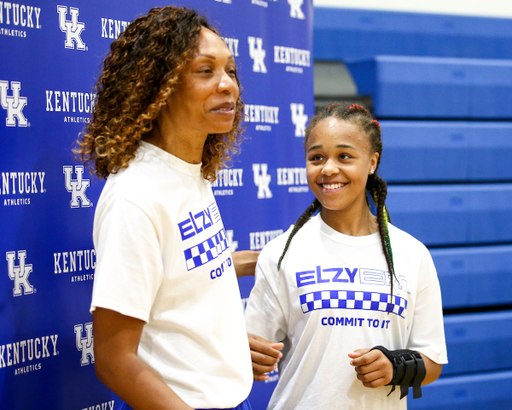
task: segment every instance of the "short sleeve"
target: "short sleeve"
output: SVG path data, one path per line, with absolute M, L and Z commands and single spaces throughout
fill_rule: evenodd
M 262 337 L 273 342 L 279 342 L 285 339 L 287 328 L 285 315 L 279 302 L 278 293 L 278 286 L 273 279 L 276 276 L 272 269 L 266 261 L 265 249 L 258 260 L 255 277 L 255 284 L 251 292 L 246 309 L 245 316 L 248 333 Z
M 97 254 L 97 263 L 95 271 L 91 312 L 97 307 L 113 310 L 125 315 L 148 321 L 151 309 L 163 277 L 163 262 L 156 228 L 150 217 L 140 208 L 128 200 L 121 198 L 114 198 L 112 202 L 104 207 L 96 217 L 94 231 L 94 241 Z
M 415 306 L 414 317 L 408 344 L 409 349 L 418 351 L 430 358 L 434 362 L 440 364 L 444 364 L 448 363 L 445 337 L 440 286 L 435 267 L 430 254 L 426 248 L 421 261 L 420 273 L 421 283 L 425 286 L 419 286 Z

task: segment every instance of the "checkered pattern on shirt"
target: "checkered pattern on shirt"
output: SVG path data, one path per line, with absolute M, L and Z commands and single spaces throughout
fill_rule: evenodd
M 216 258 L 229 248 L 227 238 L 224 229 L 222 229 L 211 237 L 196 245 L 184 251 L 186 262 L 188 272 L 189 271 L 205 264 Z
M 314 310 L 323 309 L 346 309 L 367 310 L 384 312 L 388 312 L 388 304 L 391 302 L 391 313 L 396 314 L 404 319 L 407 307 L 407 299 L 394 295 L 392 303 L 391 300 L 391 295 L 386 293 L 357 291 L 335 290 L 323 290 L 300 295 L 300 301 L 303 313 L 307 313 Z

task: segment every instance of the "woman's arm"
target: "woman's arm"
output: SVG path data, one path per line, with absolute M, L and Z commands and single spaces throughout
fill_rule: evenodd
M 279 350 L 283 348 L 284 344 L 282 343 L 274 343 L 256 335 L 248 334 L 249 343 L 251 352 L 251 357 L 253 369 L 253 377 L 255 381 L 264 381 L 269 379 L 269 375 L 267 373 L 277 369 L 277 364 L 283 355 Z
M 123 315 L 110 309 L 97 308 L 93 313 L 94 353 L 95 357 L 95 368 L 97 377 L 135 410 L 192 410 L 192 408 L 182 401 L 174 391 L 170 389 L 157 373 L 138 357 L 137 351 L 144 324 L 141 320 Z

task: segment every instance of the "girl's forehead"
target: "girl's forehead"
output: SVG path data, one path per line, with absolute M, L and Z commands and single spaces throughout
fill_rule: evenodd
M 326 144 L 335 143 L 342 141 L 350 141 L 351 143 L 361 147 L 368 147 L 370 142 L 364 131 L 358 123 L 333 117 L 329 117 L 318 122 L 311 131 L 307 144 L 308 146 L 322 142 Z

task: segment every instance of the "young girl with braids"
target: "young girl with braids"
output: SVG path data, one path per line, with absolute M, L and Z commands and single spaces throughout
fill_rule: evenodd
M 430 254 L 423 244 L 391 224 L 385 207 L 386 183 L 377 174 L 382 148 L 380 127 L 367 110 L 356 104 L 348 106 L 333 104 L 314 116 L 307 129 L 304 143 L 308 184 L 316 198 L 288 232 L 269 243 L 263 250 L 258 260 L 255 285 L 250 296 L 246 312 L 255 380 L 266 380 L 269 372 L 279 367 L 279 381 L 269 404 L 269 409 L 319 410 L 350 409 L 407 409 L 406 400 L 401 400 L 412 386 L 415 399 L 421 396 L 421 385 L 433 382 L 439 377 L 443 364 L 447 363 L 439 282 Z M 376 217 L 372 214 L 367 191 L 376 205 Z

